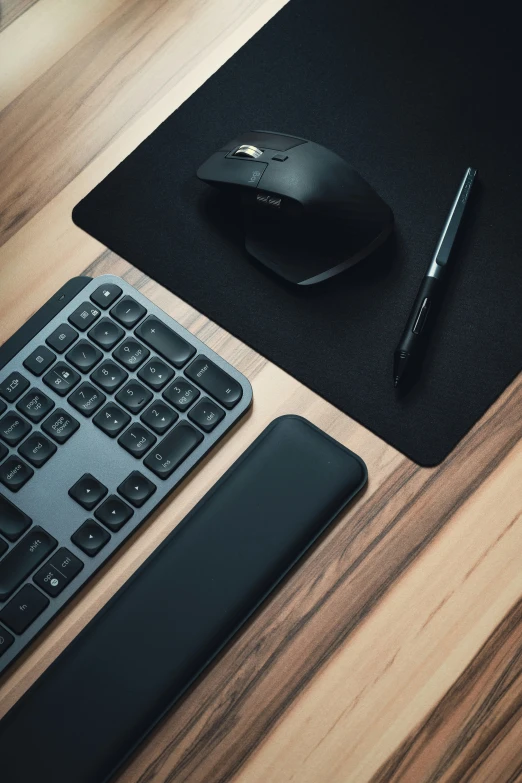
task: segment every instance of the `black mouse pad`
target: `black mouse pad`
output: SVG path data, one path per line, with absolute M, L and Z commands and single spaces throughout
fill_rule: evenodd
M 522 79 L 514 5 L 459 2 L 420 3 L 416 0 L 293 0 L 279 13 L 74 209 L 73 219 L 82 228 L 421 465 L 435 465 L 445 457 L 521 369 L 522 360 L 522 126 L 518 104 Z M 243 249 L 240 213 L 194 177 L 197 167 L 223 144 L 243 131 L 257 128 L 299 135 L 317 142 L 344 156 L 393 208 L 396 224 L 395 238 L 371 258 L 328 282 L 309 288 L 291 287 L 249 258 Z M 456 249 L 452 274 L 419 382 L 407 394 L 397 395 L 392 382 L 393 353 L 467 165 L 478 168 L 478 178 Z

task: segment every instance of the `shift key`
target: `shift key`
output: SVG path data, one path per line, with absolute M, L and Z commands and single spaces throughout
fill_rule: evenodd
M 185 371 L 186 376 L 195 382 L 224 406 L 229 409 L 233 408 L 239 401 L 242 396 L 242 388 L 238 382 L 233 379 L 225 372 L 204 356 L 198 356 Z
M 0 562 L 0 600 L 6 600 L 14 591 L 57 546 L 57 541 L 40 527 L 36 526 L 31 529 L 19 542 Z

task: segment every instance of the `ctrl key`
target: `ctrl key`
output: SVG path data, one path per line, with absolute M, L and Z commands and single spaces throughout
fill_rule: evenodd
M 65 548 L 60 548 L 53 556 L 33 577 L 35 583 L 51 597 L 57 597 L 67 585 L 83 568 L 83 562 L 69 551 Z
M 0 613 L 0 621 L 17 634 L 23 633 L 29 626 L 44 610 L 50 604 L 49 599 L 44 596 L 41 592 L 31 585 L 25 585 L 18 593 L 5 607 Z

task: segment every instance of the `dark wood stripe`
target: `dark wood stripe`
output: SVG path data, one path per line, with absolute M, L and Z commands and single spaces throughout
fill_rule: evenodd
M 417 467 L 405 459 L 373 495 L 361 498 L 314 549 L 304 563 L 293 572 L 279 591 L 185 698 L 150 739 L 132 771 L 132 779 L 145 783 L 188 780 L 218 783 L 231 779 L 321 667 L 342 645 L 472 493 L 502 461 L 522 435 L 522 419 L 519 415 L 522 385 L 520 378 L 441 466 L 433 471 Z
M 36 0 L 3 0 L 5 1 L 0 3 L 0 32 L 7 27 L 33 5 L 38 1 Z
M 427 718 L 402 744 L 372 779 L 372 783 L 433 783 L 440 781 L 446 783 L 464 783 L 468 781 L 520 781 L 522 769 L 522 599 L 504 619 L 457 681 Z

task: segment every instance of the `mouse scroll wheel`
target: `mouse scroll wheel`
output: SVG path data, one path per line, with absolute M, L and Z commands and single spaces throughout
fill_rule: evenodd
M 256 159 L 260 157 L 263 153 L 263 151 L 256 147 L 252 145 L 241 145 L 233 154 L 234 157 L 237 157 L 251 159 Z

